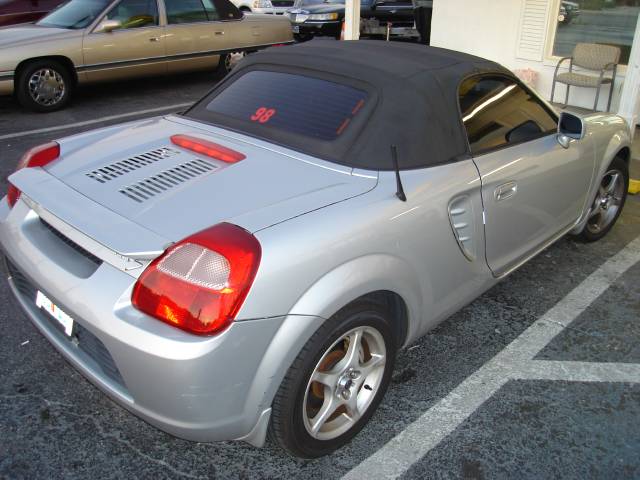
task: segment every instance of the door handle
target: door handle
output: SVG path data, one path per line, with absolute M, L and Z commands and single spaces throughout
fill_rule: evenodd
M 150 42 L 155 42 L 159 41 L 159 37 L 152 37 L 150 38 L 149 39 Z
M 496 201 L 504 200 L 513 196 L 517 193 L 517 183 L 514 181 L 512 181 L 499 186 L 495 189 L 494 193 L 494 197 Z
M 214 34 L 217 35 L 224 35 L 225 32 L 223 31 L 215 31 Z

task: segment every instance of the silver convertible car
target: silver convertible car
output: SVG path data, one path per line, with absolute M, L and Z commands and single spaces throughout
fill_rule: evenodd
M 486 60 L 451 51 L 415 45 L 360 41 L 308 44 L 263 51 L 243 60 L 231 74 L 185 113 L 113 126 L 65 138 L 29 150 L 9 179 L 9 192 L 0 205 L 0 243 L 6 256 L 10 287 L 28 318 L 70 363 L 121 406 L 168 433 L 194 441 L 243 440 L 260 447 L 268 436 L 295 456 L 318 457 L 344 445 L 368 422 L 387 389 L 397 353 L 566 233 L 585 241 L 599 240 L 612 228 L 623 207 L 627 193 L 630 132 L 622 118 L 601 113 L 581 117 L 555 111 L 504 68 Z

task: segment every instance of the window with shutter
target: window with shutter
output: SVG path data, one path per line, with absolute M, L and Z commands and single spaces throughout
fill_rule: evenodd
M 528 60 L 542 61 L 545 47 L 546 36 L 551 0 L 524 0 L 521 16 L 519 34 L 516 57 Z

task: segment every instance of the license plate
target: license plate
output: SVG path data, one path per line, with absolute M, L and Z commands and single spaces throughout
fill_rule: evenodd
M 292 26 L 292 29 L 293 33 L 299 33 L 300 31 L 300 27 L 298 26 Z
M 63 328 L 66 336 L 72 336 L 74 320 L 57 306 L 47 297 L 41 292 L 37 290 L 36 302 L 36 306 L 43 309 L 55 319 Z

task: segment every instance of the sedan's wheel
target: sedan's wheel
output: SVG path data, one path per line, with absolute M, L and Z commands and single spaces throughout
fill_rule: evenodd
M 232 71 L 237 65 L 247 54 L 245 51 L 239 51 L 235 52 L 230 52 L 221 56 L 219 67 L 220 70 L 222 70 L 222 73 L 226 74 Z
M 608 168 L 602 179 L 597 193 L 591 207 L 586 225 L 580 235 L 581 239 L 588 242 L 599 240 L 609 232 L 615 223 L 621 212 L 625 202 L 628 188 L 628 168 L 626 162 L 620 158 L 616 158 Z
M 395 357 L 395 342 L 389 323 L 389 314 L 382 306 L 363 302 L 358 302 L 342 310 L 323 325 L 307 343 L 288 372 L 274 400 L 270 429 L 270 434 L 281 446 L 294 455 L 311 458 L 327 454 L 348 442 L 366 423 L 377 407 L 388 385 Z
M 45 60 L 43 61 L 34 62 L 21 71 L 18 77 L 17 90 L 17 97 L 20 103 L 25 107 L 35 111 L 44 112 L 54 111 L 63 107 L 68 101 L 72 84 L 71 78 L 67 69 L 59 63 L 54 61 Z

